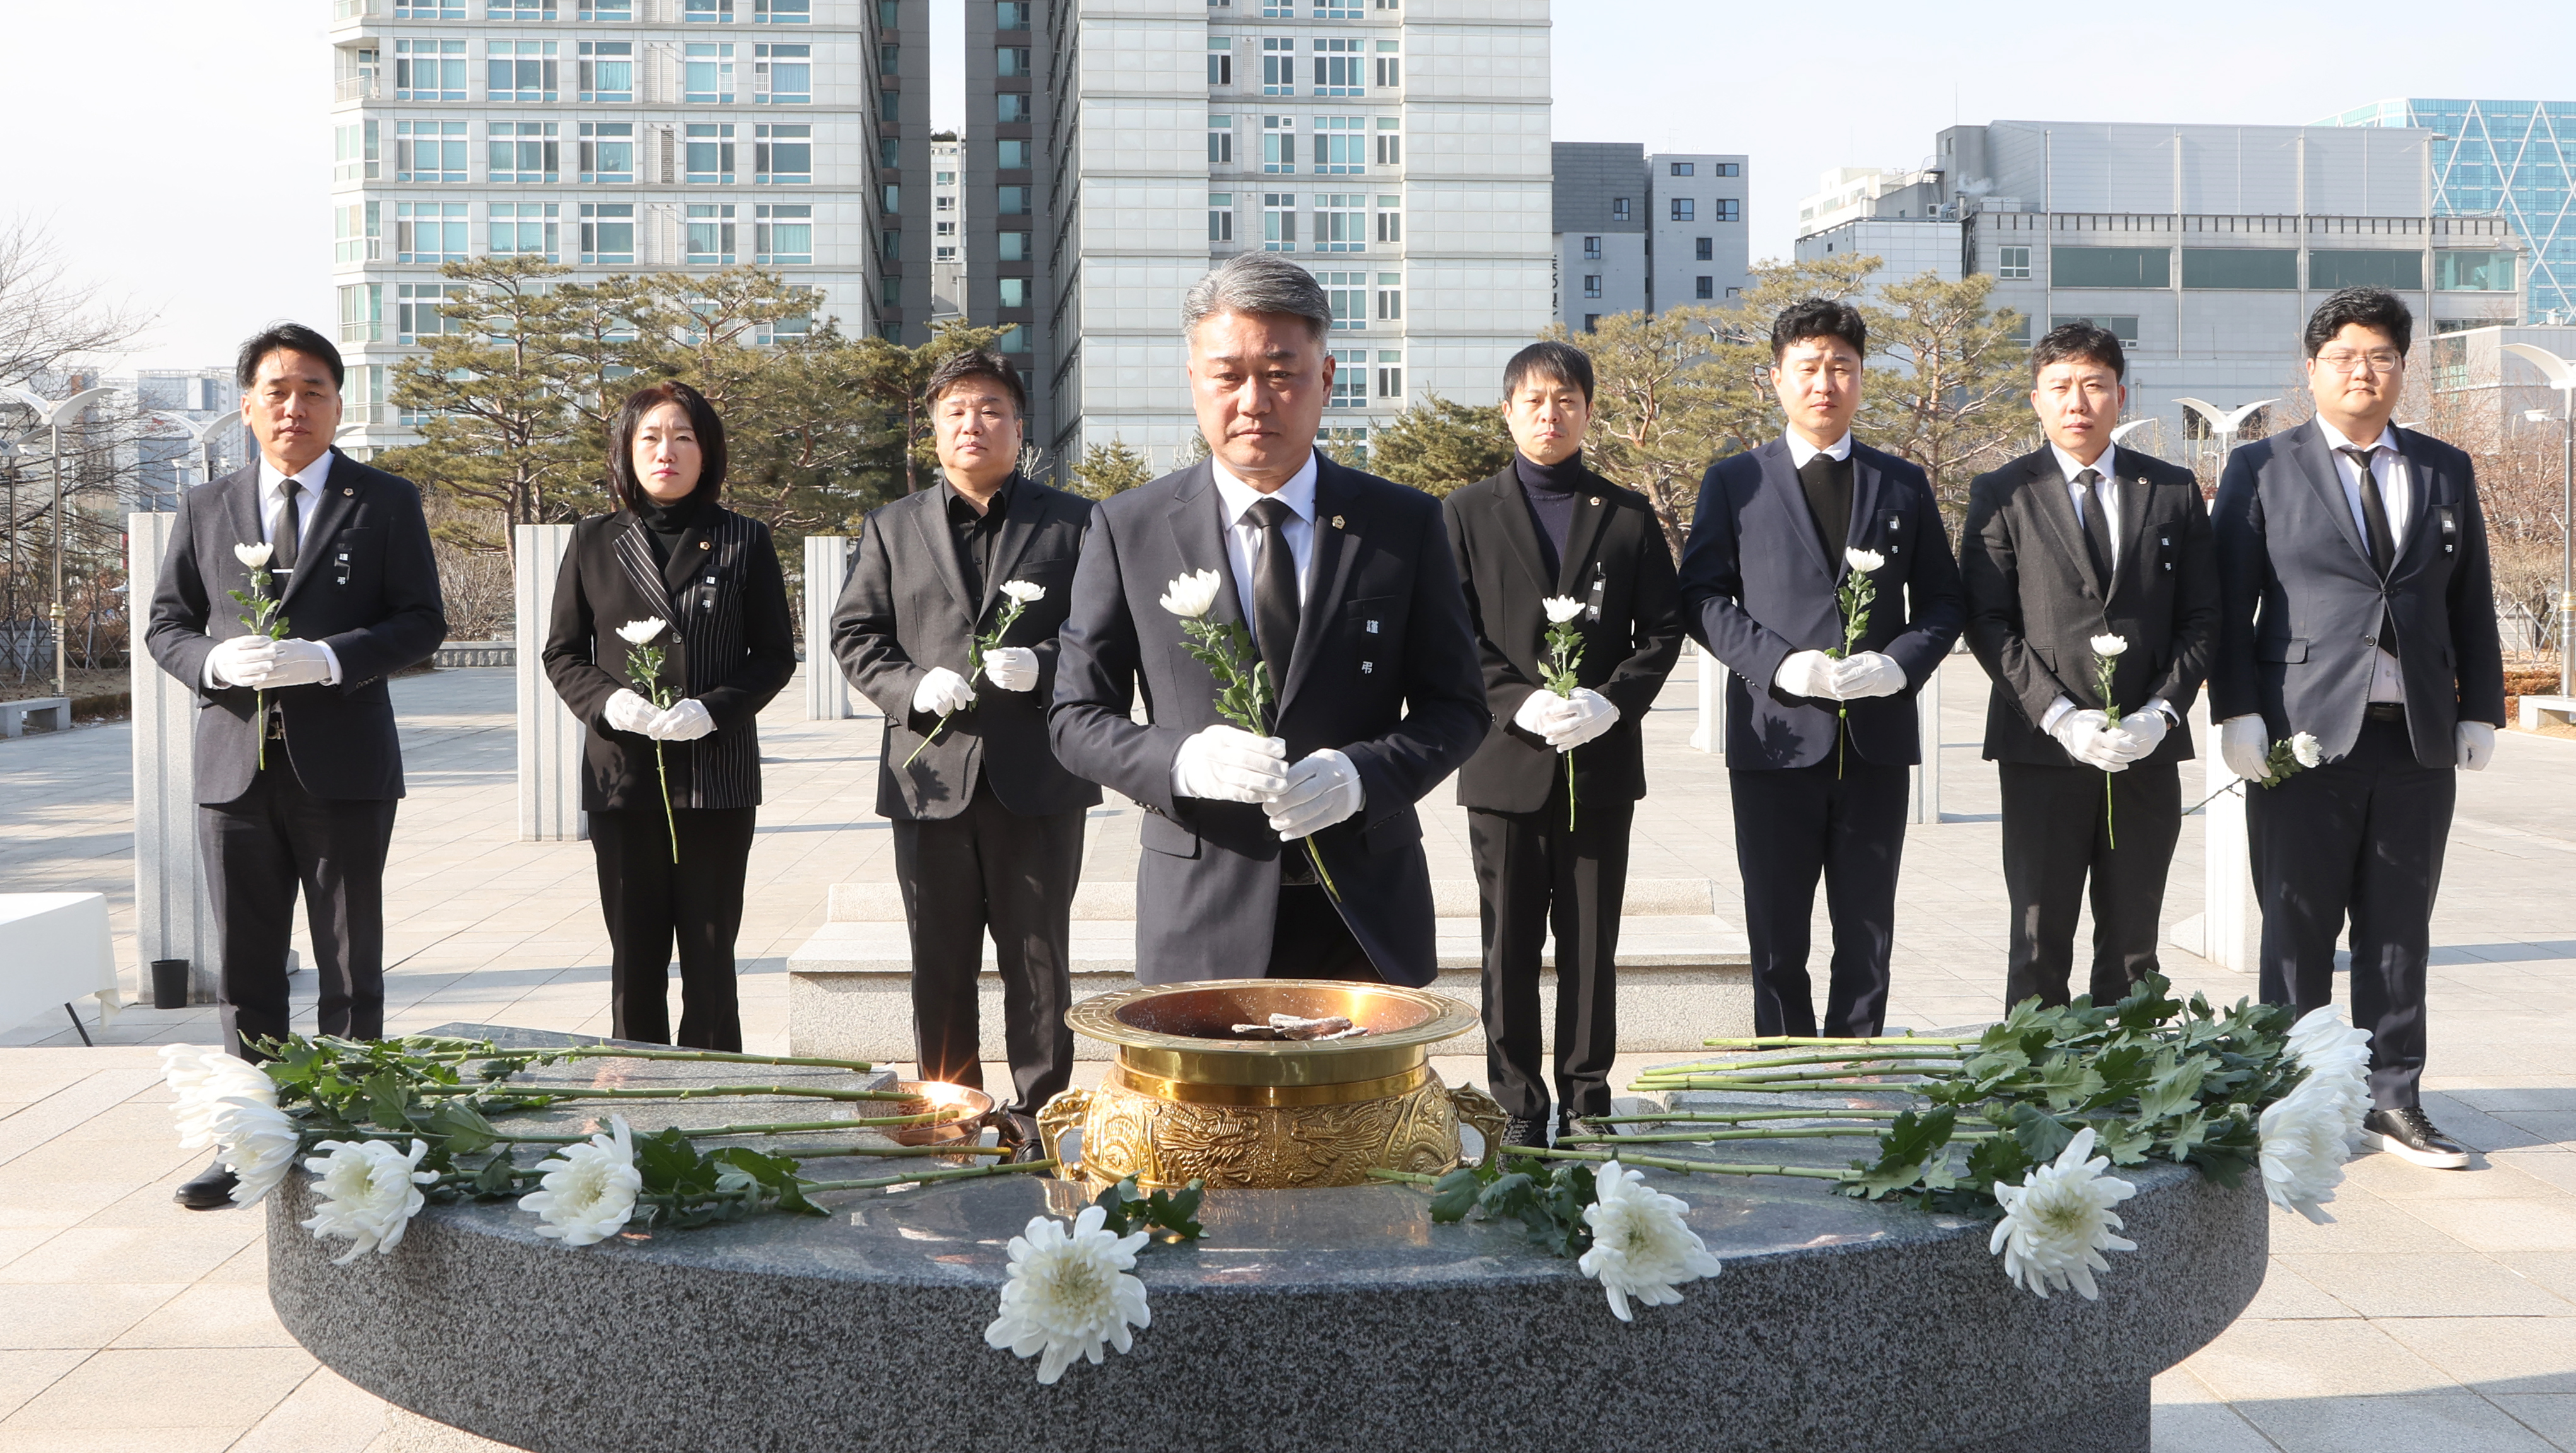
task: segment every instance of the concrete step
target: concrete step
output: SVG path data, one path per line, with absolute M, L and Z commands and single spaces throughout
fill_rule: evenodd
M 1705 915 L 1715 912 L 1713 887 L 1707 879 L 1631 879 L 1625 887 L 1624 914 L 1629 920 L 1649 915 Z M 838 883 L 829 889 L 828 923 L 904 922 L 905 917 L 900 889 L 895 883 Z M 1071 915 L 1075 921 L 1134 921 L 1134 885 L 1131 881 L 1085 882 L 1077 888 Z M 1435 914 L 1443 918 L 1476 918 L 1480 907 L 1477 886 L 1472 879 L 1435 879 L 1432 883 Z

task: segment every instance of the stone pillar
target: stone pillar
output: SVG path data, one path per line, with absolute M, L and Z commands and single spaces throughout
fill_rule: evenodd
M 190 964 L 189 1003 L 214 1004 L 219 978 L 219 943 L 196 830 L 192 748 L 197 710 L 195 692 L 163 670 L 144 648 L 143 629 L 177 515 L 162 512 L 127 515 L 129 601 L 135 602 L 130 632 L 130 677 L 135 824 L 134 853 L 138 998 L 150 1001 L 149 963 L 159 959 L 186 959 Z
M 2258 971 L 2261 912 L 2252 881 L 2246 818 L 2246 787 L 2236 787 L 2212 798 L 2204 808 L 2204 912 L 2195 919 L 2186 919 L 2175 927 L 2173 940 L 2232 973 L 2252 974 Z M 2239 782 L 2223 761 L 2205 697 L 2194 706 L 2192 726 L 2197 738 L 2203 779 L 2197 790 L 2186 790 L 2192 801 Z
M 1688 744 L 1695 750 L 1723 754 L 1725 734 L 1725 702 L 1724 685 L 1726 669 L 1713 655 L 1693 641 L 1686 641 L 1684 651 L 1695 663 L 1697 701 L 1697 722 Z
M 1912 769 L 1908 822 L 1936 824 L 1940 821 L 1941 668 L 1936 666 L 1916 696 L 1920 763 Z
M 586 818 L 581 808 L 581 772 L 586 729 L 562 702 L 544 673 L 541 657 L 561 563 L 574 527 L 570 525 L 520 525 L 512 527 L 515 556 L 515 657 L 517 728 L 518 838 L 522 841 L 573 841 L 587 839 Z
M 807 714 L 809 720 L 843 720 L 853 715 L 849 686 L 831 649 L 832 616 L 841 592 L 846 583 L 854 540 L 846 536 L 810 535 L 804 540 L 804 685 Z

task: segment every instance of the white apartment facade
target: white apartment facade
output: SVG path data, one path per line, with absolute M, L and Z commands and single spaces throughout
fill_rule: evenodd
M 931 318 L 935 323 L 958 319 L 963 313 L 967 282 L 967 240 L 964 229 L 960 175 L 964 148 L 958 140 L 933 136 L 930 147 L 932 227 L 931 290 Z
M 1721 307 L 1738 298 L 1749 282 L 1749 234 L 1744 217 L 1748 200 L 1745 154 L 1661 153 L 1646 157 L 1651 189 L 1648 306 L 1656 311 L 1676 307 Z

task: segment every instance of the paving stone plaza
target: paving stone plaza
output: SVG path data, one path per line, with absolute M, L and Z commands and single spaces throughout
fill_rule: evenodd
M 2156 1383 L 2155 1448 L 2163 1450 L 2576 1450 L 2576 1040 L 2565 973 L 2576 952 L 2576 742 L 2507 732 L 2489 771 L 2463 775 L 2434 937 L 2428 1110 L 2477 1154 L 2467 1173 L 2428 1172 L 2378 1154 L 2355 1160 L 2327 1227 L 2273 1212 L 2269 1279 L 2232 1330 Z M 403 1446 L 383 1403 L 318 1365 L 282 1328 L 268 1305 L 264 1214 L 182 1212 L 169 1195 L 204 1159 L 176 1147 L 152 1045 L 218 1040 L 214 1010 L 130 1007 L 86 1049 L 60 1012 L 0 1029 L 0 1451 L 346 1453 Z M 599 1035 L 609 1028 L 607 948 L 588 845 L 516 841 L 512 672 L 469 668 L 395 682 L 409 785 L 388 870 L 387 1029 L 398 1034 L 458 1020 Z M 833 884 L 892 882 L 890 834 L 872 812 L 878 720 L 808 721 L 793 683 L 762 718 L 766 786 L 740 948 L 746 1048 L 786 1049 L 787 956 L 821 927 Z M 1892 1024 L 1926 1028 L 1980 1022 L 1999 1011 L 2006 924 L 1994 771 L 1978 759 L 1986 681 L 1963 655 L 1944 670 L 1941 822 L 1909 831 L 1898 922 Z M 134 997 L 131 729 L 117 723 L 0 742 L 0 890 L 105 893 Z M 1634 878 L 1711 881 L 1722 918 L 1739 892 L 1723 766 L 1689 747 L 1696 687 L 1687 661 L 1646 723 L 1651 794 L 1637 812 Z M 1133 879 L 1138 812 L 1116 798 L 1092 813 L 1084 876 L 1090 884 Z M 1464 814 L 1442 787 L 1424 803 L 1433 878 L 1469 877 Z M 2170 925 L 2201 911 L 2201 819 L 2187 818 L 2163 915 Z M 2255 981 L 2168 946 L 2164 968 L 2181 986 L 2226 1002 L 2254 994 Z M 1481 1060 L 1435 1060 L 1449 1081 L 1484 1079 Z M 1682 1055 L 1629 1055 L 1613 1083 L 1649 1062 Z

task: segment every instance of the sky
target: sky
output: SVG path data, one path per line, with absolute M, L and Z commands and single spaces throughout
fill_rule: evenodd
M 1920 165 L 1942 126 L 1995 119 L 2296 124 L 2387 96 L 2576 100 L 2576 5 L 2471 6 L 2344 0 L 2324 30 L 2319 6 L 2190 0 L 2142 5 L 1727 3 L 1716 0 L 1556 0 L 1552 124 L 1558 141 L 1638 141 L 1651 150 L 1747 152 L 1753 257 L 1787 255 L 1798 201 L 1826 168 Z M 33 222 L 51 234 L 71 272 L 114 300 L 159 313 L 158 326 L 109 370 L 222 364 L 236 341 L 275 316 L 330 324 L 328 0 L 140 0 L 55 6 L 0 0 L 0 41 L 22 58 L 0 100 L 0 222 Z M 934 79 L 934 117 L 956 115 L 954 67 Z M 965 0 L 934 0 L 934 25 L 957 27 Z

